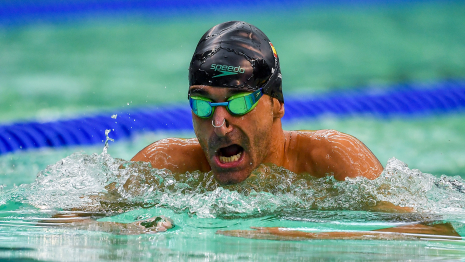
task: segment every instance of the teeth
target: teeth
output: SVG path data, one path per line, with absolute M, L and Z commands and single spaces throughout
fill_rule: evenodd
M 228 157 L 223 156 L 219 156 L 220 162 L 225 163 L 233 162 L 238 161 L 242 153 L 243 152 L 239 152 L 238 154 Z

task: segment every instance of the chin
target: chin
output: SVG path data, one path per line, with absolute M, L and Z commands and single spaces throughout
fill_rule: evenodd
M 238 171 L 234 172 L 234 171 L 230 172 L 214 172 L 214 177 L 217 182 L 222 185 L 226 185 L 237 184 L 242 182 L 248 178 L 250 174 L 250 172 Z

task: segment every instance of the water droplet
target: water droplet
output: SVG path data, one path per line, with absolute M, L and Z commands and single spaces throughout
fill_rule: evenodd
M 106 154 L 107 152 L 108 147 L 108 143 L 109 141 L 113 141 L 115 140 L 111 138 L 110 139 L 109 134 L 111 131 L 110 129 L 106 129 L 105 132 L 106 139 L 105 144 L 103 149 L 103 153 Z M 103 140 L 102 141 L 103 143 Z

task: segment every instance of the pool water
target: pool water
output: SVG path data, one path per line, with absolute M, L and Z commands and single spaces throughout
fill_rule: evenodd
M 277 9 L 257 14 L 253 9 L 209 14 L 194 14 L 162 19 L 127 16 L 106 16 L 72 22 L 49 23 L 45 20 L 14 27 L 0 26 L 0 122 L 36 119 L 45 121 L 96 113 L 115 108 L 122 109 L 186 101 L 187 75 L 186 71 L 196 44 L 205 31 L 217 23 L 232 20 L 243 20 L 255 25 L 266 32 L 276 49 L 280 59 L 284 94 L 288 95 L 298 91 L 312 94 L 366 87 L 387 88 L 393 84 L 465 77 L 465 50 L 462 43 L 465 38 L 465 4 L 461 1 L 443 1 L 414 2 L 400 5 L 351 4 L 328 6 L 322 5 L 298 6 L 288 9 Z
M 396 226 L 423 221 L 449 221 L 460 234 L 465 235 L 465 182 L 461 167 L 453 155 L 459 155 L 462 144 L 449 145 L 440 139 L 429 146 L 436 147 L 431 156 L 410 155 L 408 148 L 421 148 L 424 142 L 408 139 L 403 143 L 395 137 L 402 135 L 407 139 L 405 126 L 409 124 L 409 132 L 420 133 L 427 129 L 432 134 L 447 130 L 451 138 L 458 136 L 463 124 L 463 117 L 450 115 L 436 118 L 430 117 L 416 122 L 397 120 L 389 122 L 372 119 L 347 119 L 339 121 L 327 118 L 317 121 L 309 121 L 298 126 L 344 126 L 348 132 L 362 135 L 369 125 L 372 131 L 366 133 L 367 138 L 378 135 L 378 139 L 368 139 L 367 144 L 376 152 L 384 152 L 387 146 L 393 147 L 416 165 L 445 153 L 447 161 L 437 164 L 431 175 L 408 167 L 400 159 L 381 159 L 386 170 L 382 177 L 373 181 L 361 179 L 339 182 L 329 179 L 307 179 L 303 181 L 291 173 L 276 167 L 261 167 L 265 172 L 277 180 L 271 181 L 258 176 L 238 186 L 220 187 L 206 174 L 195 173 L 175 178 L 168 172 L 147 167 L 120 169 L 120 165 L 129 165 L 124 159 L 114 158 L 110 154 L 123 155 L 127 160 L 129 152 L 168 135 L 190 137 L 190 133 L 142 135 L 135 140 L 109 144 L 108 154 L 102 153 L 103 145 L 83 149 L 44 150 L 40 152 L 24 152 L 0 157 L 5 180 L 0 196 L 1 258 L 32 258 L 42 261 L 146 261 L 159 260 L 176 261 L 180 259 L 194 261 L 242 261 L 272 259 L 297 261 L 309 259 L 350 260 L 400 260 L 459 259 L 465 256 L 464 241 L 459 239 L 402 241 L 376 240 L 320 240 L 286 241 L 247 239 L 215 234 L 219 230 L 245 230 L 251 227 L 283 227 L 312 232 L 335 231 L 362 231 Z M 159 215 L 167 216 L 174 220 L 176 227 L 164 233 L 130 236 L 94 231 L 38 225 L 41 220 L 63 210 L 84 206 L 95 212 L 110 216 L 99 220 L 127 223 Z M 418 212 L 410 214 L 395 214 L 363 211 L 363 206 L 386 200 L 401 206 L 413 206 Z M 122 186 L 131 174 L 147 174 L 143 170 L 156 177 L 159 182 L 144 186 L 143 193 L 123 191 Z M 115 204 L 104 208 L 90 199 L 97 194 L 109 191 L 104 187 L 114 181 L 120 195 Z M 447 176 L 443 175 L 449 166 L 455 168 Z M 380 138 L 389 134 L 392 144 Z M 390 189 L 388 193 L 384 190 L 387 185 Z M 126 212 L 121 213 L 121 205 Z M 323 197 L 321 201 L 314 200 Z
M 329 260 L 402 260 L 407 259 L 421 261 L 437 259 L 448 260 L 458 260 L 464 257 L 464 242 L 455 240 L 415 241 L 342 240 L 282 241 L 247 239 L 222 236 L 215 233 L 218 229 L 243 229 L 253 226 L 283 226 L 315 231 L 338 230 L 364 230 L 397 224 L 403 218 L 376 215 L 346 211 L 338 212 L 310 212 L 288 216 L 264 216 L 260 218 L 238 219 L 209 219 L 177 214 L 170 216 L 176 221 L 186 221 L 169 232 L 152 235 L 123 236 L 105 233 L 51 228 L 40 228 L 25 223 L 35 221 L 37 214 L 26 214 L 23 210 L 22 214 L 9 213 L 8 224 L 10 235 L 2 235 L 3 244 L 1 254 L 3 258 L 33 258 L 39 261 L 170 261 L 188 260 L 193 261 L 252 261 L 273 259 L 294 261 L 324 259 Z M 148 209 L 130 213 L 131 219 L 141 215 L 170 214 L 168 209 Z M 289 220 L 297 216 L 299 221 Z M 5 228 L 5 221 L 1 227 Z
M 277 179 L 269 181 L 258 173 L 243 184 L 220 188 L 208 174 L 193 173 L 174 178 L 168 171 L 152 169 L 145 165 L 134 166 L 126 161 L 148 144 L 165 137 L 194 137 L 193 132 L 139 134 L 131 139 L 109 144 L 108 153 L 103 153 L 103 145 L 18 152 L 0 156 L 0 260 L 23 261 L 229 261 L 388 260 L 464 260 L 465 242 L 461 238 L 410 240 L 290 240 L 285 241 L 241 238 L 217 234 L 218 230 L 248 230 L 252 227 L 280 227 L 312 232 L 373 230 L 425 221 L 442 221 L 450 223 L 461 236 L 465 235 L 465 113 L 454 113 L 381 119 L 374 116 L 352 116 L 343 118 L 329 115 L 289 122 L 283 127 L 287 130 L 335 129 L 355 136 L 365 143 L 386 167 L 383 176 L 373 181 L 358 179 L 339 182 L 331 178 L 316 179 L 309 177 L 303 178 L 277 167 L 263 165 L 260 170 Z M 376 90 L 388 88 L 390 84 L 465 77 L 463 40 L 465 36 L 465 4 L 459 1 L 423 3 L 419 1 L 400 8 L 394 5 L 312 6 L 251 15 L 246 12 L 190 16 L 158 20 L 129 17 L 122 19 L 107 18 L 63 23 L 37 22 L 14 27 L 0 26 L 0 122 L 5 123 L 27 120 L 45 121 L 92 114 L 114 108 L 123 109 L 148 105 L 185 101 L 186 69 L 197 39 L 211 26 L 225 20 L 242 19 L 256 25 L 268 34 L 279 54 L 285 82 L 285 95 L 309 96 L 330 91 L 366 88 Z M 159 215 L 170 217 L 176 226 L 172 229 L 158 234 L 126 235 L 43 224 L 43 220 L 71 208 L 83 208 L 104 216 L 99 221 L 128 223 Z M 389 201 L 400 206 L 414 207 L 417 212 L 404 214 L 363 211 L 379 201 Z M 127 191 L 122 187 L 130 175 L 150 176 L 154 183 L 143 183 L 143 192 Z M 95 198 L 112 195 L 113 202 L 95 202 Z M 110 192 L 105 186 L 115 184 L 115 189 Z

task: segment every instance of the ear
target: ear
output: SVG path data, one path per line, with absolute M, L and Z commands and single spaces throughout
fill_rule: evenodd
M 281 102 L 275 98 L 273 98 L 273 114 L 274 118 L 282 118 L 284 115 L 285 111 L 284 107 L 284 103 Z

